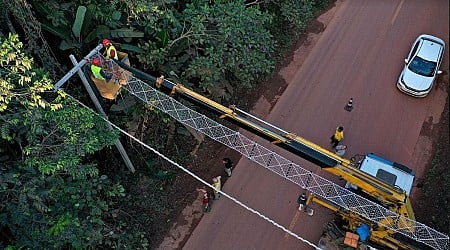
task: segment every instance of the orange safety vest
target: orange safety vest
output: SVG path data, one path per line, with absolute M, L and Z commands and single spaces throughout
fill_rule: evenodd
M 106 51 L 106 58 L 108 59 L 112 58 L 116 60 L 118 60 L 118 55 L 117 51 L 113 45 L 111 43 L 110 47 L 109 45 Z

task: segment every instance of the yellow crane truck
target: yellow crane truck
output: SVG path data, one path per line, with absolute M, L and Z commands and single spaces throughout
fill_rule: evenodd
M 403 239 L 397 239 L 395 228 L 407 228 L 412 234 L 416 233 L 414 225 L 408 225 L 415 220 L 409 195 L 413 186 L 414 174 L 412 170 L 405 166 L 385 159 L 378 155 L 372 154 L 347 159 L 339 155 L 294 134 L 286 131 L 241 110 L 233 106 L 226 107 L 191 90 L 181 84 L 170 81 L 161 77 L 156 78 L 121 62 L 116 61 L 121 67 L 130 72 L 137 78 L 150 83 L 161 91 L 171 95 L 180 96 L 189 101 L 218 114 L 220 118 L 228 120 L 246 129 L 278 146 L 283 148 L 315 164 L 325 170 L 347 181 L 345 188 L 349 189 L 356 193 L 361 195 L 387 209 L 379 221 L 374 222 L 355 212 L 338 206 L 339 201 L 311 195 L 307 199 L 308 204 L 314 203 L 334 211 L 344 223 L 343 228 L 349 231 L 356 232 L 363 224 L 369 228 L 369 234 L 366 241 L 365 246 L 375 250 L 377 246 L 381 249 L 409 249 L 414 248 Z M 443 249 L 448 249 L 448 235 L 442 238 L 444 245 Z M 389 211 L 396 215 L 401 215 L 401 217 L 389 215 Z M 345 197 L 337 197 L 342 201 Z

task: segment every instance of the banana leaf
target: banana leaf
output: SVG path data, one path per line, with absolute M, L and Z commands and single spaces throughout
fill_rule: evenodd
M 54 35 L 59 37 L 63 39 L 64 40 L 68 40 L 68 41 L 72 40 L 71 34 L 70 33 L 67 29 L 56 27 L 47 23 L 41 23 L 41 28 L 53 34 Z
M 111 37 L 118 38 L 136 37 L 144 37 L 144 33 L 139 31 L 136 31 L 132 29 L 123 28 L 121 29 L 111 30 L 110 33 Z
M 87 6 L 86 14 L 85 15 L 83 25 L 81 30 L 81 34 L 83 37 L 87 36 L 90 30 L 89 28 L 90 28 L 92 20 L 94 13 L 95 5 L 91 4 Z
M 81 31 L 83 25 L 84 19 L 86 12 L 87 8 L 84 6 L 79 6 L 77 10 L 76 17 L 72 29 L 73 34 L 78 38 L 80 37 Z
M 105 37 L 105 34 L 107 34 L 111 31 L 110 30 L 107 26 L 103 25 L 98 25 L 95 30 L 94 30 L 87 35 L 85 39 L 84 38 L 85 43 L 89 43 L 93 41 L 102 37 Z

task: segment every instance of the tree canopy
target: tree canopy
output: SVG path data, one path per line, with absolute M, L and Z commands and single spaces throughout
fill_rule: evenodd
M 1 153 L 0 164 L 1 168 L 0 183 L 0 224 L 10 234 L 8 238 L 0 240 L 0 245 L 6 243 L 13 248 L 25 248 L 37 249 L 45 246 L 53 249 L 70 248 L 83 248 L 103 245 L 120 247 L 126 241 L 119 237 L 121 228 L 116 225 L 111 225 L 105 220 L 115 203 L 115 197 L 124 196 L 124 189 L 119 183 L 113 183 L 106 175 L 100 175 L 92 156 L 94 152 L 114 143 L 117 138 L 117 133 L 107 129 L 105 122 L 90 111 L 79 106 L 62 94 L 51 93 L 53 85 L 46 72 L 35 66 L 32 59 L 22 51 L 22 44 L 16 35 L 11 34 L 8 38 L 1 38 L 0 61 L 0 108 Z
M 125 191 L 135 190 L 133 184 L 126 190 L 116 175 L 102 172 L 103 156 L 119 137 L 117 132 L 108 130 L 105 121 L 61 92 L 53 93 L 53 84 L 71 67 L 66 56 L 73 54 L 82 57 L 103 38 L 110 38 L 119 49 L 127 52 L 139 68 L 153 73 L 177 76 L 181 82 L 214 99 L 232 97 L 236 89 L 251 88 L 272 74 L 282 47 L 290 45 L 286 42 L 292 40 L 327 0 L 276 0 L 234 1 L 216 0 L 207 1 L 199 0 L 185 1 L 163 0 L 156 1 L 138 0 L 76 0 L 72 1 L 2 0 L 0 4 L 0 196 L 0 248 L 15 249 L 81 249 L 92 248 L 147 249 L 154 239 L 148 229 L 152 222 L 168 217 L 168 211 L 174 211 L 164 184 L 175 172 L 157 168 L 155 159 L 146 159 L 150 177 L 156 179 L 148 186 L 149 196 L 132 204 Z M 174 135 L 185 138 L 191 136 L 186 131 L 168 122 L 148 130 L 161 149 L 170 143 L 182 144 L 184 140 L 173 140 Z M 142 218 L 144 226 L 127 219 L 134 216 L 141 220 L 138 210 L 127 213 L 121 209 L 133 205 L 145 207 L 153 215 Z M 146 108 L 135 108 L 130 116 L 144 125 L 150 119 Z M 187 160 L 189 153 L 178 156 Z M 157 119 L 164 116 L 153 111 Z M 77 97 L 84 98 L 83 93 L 76 93 Z M 161 131 L 169 134 L 162 139 Z M 120 214 L 128 216 L 125 220 Z

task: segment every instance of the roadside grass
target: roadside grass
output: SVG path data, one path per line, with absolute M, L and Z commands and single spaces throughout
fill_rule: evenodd
M 437 133 L 433 133 L 434 154 L 432 160 L 430 161 L 428 170 L 423 181 L 422 193 L 421 198 L 418 202 L 417 216 L 419 221 L 443 233 L 450 234 L 450 179 L 449 156 L 450 152 L 449 139 L 449 121 L 448 100 L 442 116 L 441 120 L 437 129 Z

